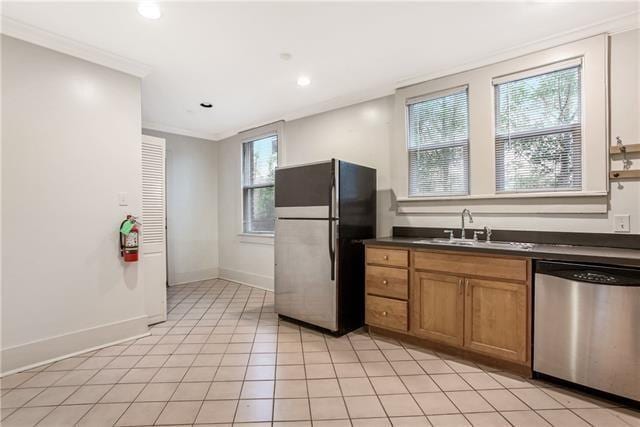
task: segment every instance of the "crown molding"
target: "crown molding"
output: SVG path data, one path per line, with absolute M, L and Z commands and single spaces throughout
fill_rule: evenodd
M 613 35 L 624 32 L 640 29 L 640 10 L 638 11 L 622 17 L 617 18 L 616 25 L 611 27 L 607 32 L 609 35 Z
M 241 128 L 234 128 L 221 132 L 217 134 L 218 141 L 233 136 L 246 130 L 262 126 L 266 124 L 281 121 L 291 121 L 347 107 L 379 98 L 392 95 L 395 91 L 395 87 L 392 83 L 388 85 L 380 86 L 363 91 L 353 93 L 343 96 L 336 97 L 328 100 L 295 110 L 263 120 Z
M 219 133 L 211 133 L 194 131 L 157 123 L 144 121 L 143 128 L 214 141 L 218 141 L 234 135 L 246 129 L 281 120 L 290 121 L 342 108 L 393 94 L 396 89 L 492 64 L 520 56 L 603 33 L 614 34 L 640 28 L 640 13 L 636 11 L 613 18 L 547 37 L 513 48 L 501 51 L 477 61 L 427 74 L 404 78 L 392 83 L 337 97 L 309 106 L 272 116 L 264 120 L 237 128 L 229 129 Z M 149 74 L 151 70 L 150 66 L 65 37 L 21 22 L 5 16 L 0 16 L 1 20 L 0 33 L 16 38 L 142 78 Z
M 337 97 L 306 107 L 301 108 L 283 115 L 284 121 L 290 121 L 350 106 L 391 95 L 395 92 L 395 86 L 392 84 L 387 84 Z
M 151 66 L 109 52 L 87 44 L 76 41 L 71 39 L 24 23 L 9 17 L 2 15 L 1 20 L 0 33 L 12 37 L 75 57 L 113 69 L 141 78 L 149 74 L 151 70 Z
M 396 89 L 420 83 L 437 78 L 467 71 L 560 45 L 603 33 L 614 34 L 640 28 L 640 12 L 632 12 L 575 29 L 537 40 L 508 50 L 500 51 L 481 60 L 442 70 L 434 73 L 405 78 L 390 84 L 380 86 L 363 91 L 342 96 L 276 116 L 272 116 L 267 119 L 238 128 L 229 129 L 217 134 L 217 139 L 221 140 L 235 135 L 243 130 L 280 120 L 290 121 L 368 101 L 393 94 Z
M 142 121 L 142 129 L 147 129 L 156 131 L 185 136 L 201 139 L 207 140 L 212 142 L 216 142 L 221 139 L 218 134 L 194 131 L 153 122 L 147 121 Z
M 536 52 L 542 50 L 573 42 L 600 34 L 615 34 L 635 29 L 640 28 L 640 12 L 635 11 L 609 19 L 597 22 L 523 44 L 514 48 L 499 51 L 480 60 L 467 63 L 451 68 L 444 69 L 433 73 L 419 75 L 402 79 L 395 84 L 397 89 L 421 83 L 438 78 L 468 71 Z

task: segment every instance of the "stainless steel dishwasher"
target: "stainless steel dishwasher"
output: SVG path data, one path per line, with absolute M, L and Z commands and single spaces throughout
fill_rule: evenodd
M 640 402 L 640 269 L 611 267 L 561 262 L 537 262 L 535 278 L 533 364 L 534 372 L 540 373 Z

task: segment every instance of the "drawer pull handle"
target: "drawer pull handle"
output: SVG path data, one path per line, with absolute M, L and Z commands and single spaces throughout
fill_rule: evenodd
M 383 258 L 384 260 L 388 260 L 389 259 L 388 255 L 384 255 Z
M 383 311 L 381 314 L 386 317 L 388 313 L 386 312 L 388 311 Z
M 383 285 L 388 285 L 388 281 L 385 279 L 382 281 Z

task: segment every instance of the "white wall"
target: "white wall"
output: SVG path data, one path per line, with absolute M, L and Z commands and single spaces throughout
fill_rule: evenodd
M 218 277 L 218 145 L 213 141 L 147 129 L 142 129 L 143 134 L 162 138 L 166 140 L 167 154 L 166 176 L 167 182 L 167 228 L 168 280 L 171 285 L 209 279 Z
M 616 136 L 620 137 L 625 144 L 640 144 L 640 29 L 637 30 L 616 34 L 611 37 L 610 50 L 610 58 L 611 62 L 610 71 L 610 144 L 616 144 Z M 630 181 L 611 182 L 610 210 L 606 221 L 601 221 L 603 229 L 613 229 L 613 215 L 620 214 L 630 214 L 631 232 L 635 234 L 640 234 L 640 180 Z M 640 153 L 628 154 L 632 161 L 632 169 L 640 169 Z M 611 164 L 611 170 L 622 170 L 622 156 L 615 156 Z
M 373 167 L 378 170 L 378 236 L 391 235 L 391 226 L 459 227 L 459 214 L 431 214 L 409 215 L 395 214 L 395 197 L 390 189 L 391 151 L 398 148 L 392 142 L 392 129 L 394 113 L 394 96 L 389 96 L 321 114 L 283 123 L 283 151 L 281 155 L 282 164 L 295 164 L 324 160 L 334 157 Z M 240 235 L 238 225 L 241 217 L 240 162 L 242 134 L 219 141 L 219 193 L 220 273 L 223 277 L 268 288 L 273 287 L 273 251 L 272 240 L 267 238 L 254 238 Z M 614 214 L 631 214 L 631 231 L 640 235 L 640 182 L 612 183 L 607 212 L 600 214 L 521 214 L 499 213 L 474 215 L 478 226 L 488 225 L 497 229 L 513 229 L 588 232 L 612 232 Z M 638 142 L 638 109 L 640 94 L 638 90 L 638 38 L 640 33 L 637 31 L 615 34 L 611 40 L 611 134 L 622 136 L 627 143 Z
M 2 57 L 2 193 L 2 372 L 8 370 L 145 332 L 144 294 L 137 265 L 122 265 L 117 252 L 117 226 L 125 213 L 140 213 L 140 80 L 90 63 L 3 36 Z M 171 284 L 219 276 L 271 289 L 273 285 L 273 238 L 241 235 L 241 143 L 246 134 L 237 135 L 217 143 L 145 129 L 145 133 L 167 139 L 168 152 L 167 187 L 169 275 Z M 397 215 L 390 182 L 394 97 L 390 96 L 281 124 L 281 166 L 337 158 L 377 168 L 378 174 L 378 236 L 389 235 L 393 225 L 456 227 L 460 219 L 456 214 Z M 631 231 L 640 235 L 640 182 L 612 183 L 607 214 L 546 214 L 542 215 L 476 214 L 476 224 L 508 229 L 612 232 L 614 214 L 631 214 Z M 638 118 L 638 56 L 640 31 L 616 34 L 611 38 L 610 133 L 629 143 L 639 142 Z M 129 193 L 129 207 L 118 207 L 117 193 Z M 620 168 L 618 159 L 611 167 Z M 634 168 L 640 163 L 636 154 Z
M 393 97 L 386 97 L 321 114 L 307 117 L 285 123 L 281 131 L 279 165 L 285 165 L 305 163 L 335 158 L 376 168 L 378 172 L 378 234 L 389 234 L 393 218 L 389 190 L 388 147 Z M 219 154 L 220 198 L 220 273 L 222 277 L 273 289 L 273 238 L 247 236 L 240 234 L 241 208 L 241 143 L 246 134 L 240 134 L 219 142 L 220 150 Z
M 147 327 L 139 264 L 124 264 L 119 257 L 118 228 L 126 213 L 141 214 L 140 130 L 141 126 L 140 79 L 2 35 L 2 284 L 2 372 L 88 348 L 146 333 Z M 118 192 L 128 192 L 129 207 L 118 206 Z
M 606 84 L 608 36 L 601 34 L 596 36 L 483 67 L 431 80 L 396 90 L 395 102 L 394 127 L 390 150 L 393 189 L 401 204 L 407 199 L 406 210 L 416 205 L 416 200 L 423 199 L 430 213 L 436 210 L 459 213 L 464 207 L 475 208 L 484 212 L 499 213 L 501 206 L 492 209 L 491 203 L 496 200 L 494 122 L 494 92 L 493 79 L 518 73 L 578 58 L 582 60 L 581 81 L 583 87 L 581 108 L 582 114 L 582 163 L 583 167 L 581 191 L 562 192 L 567 195 L 576 196 L 606 195 L 608 159 L 604 156 L 608 137 L 606 130 L 607 109 Z M 435 202 L 433 198 L 408 197 L 408 156 L 406 146 L 406 101 L 411 98 L 432 94 L 464 86 L 468 88 L 469 110 L 469 195 L 456 197 L 458 203 L 445 207 L 443 202 Z M 565 196 L 559 204 L 543 204 L 537 201 L 530 212 L 565 212 L 567 207 Z M 585 212 L 584 207 L 571 202 L 572 212 Z M 522 206 L 530 199 L 523 200 L 522 195 L 511 195 L 519 197 L 513 203 Z M 606 197 L 599 197 L 601 211 L 605 210 Z M 552 192 L 546 195 L 557 197 L 559 193 Z
M 241 161 L 242 142 L 249 135 L 239 134 L 218 142 L 219 149 L 218 156 L 219 192 L 219 239 L 220 243 L 219 272 L 220 277 L 241 283 L 245 283 L 268 289 L 273 289 L 273 238 L 266 236 L 248 236 L 243 234 L 242 218 Z M 280 125 L 269 126 L 269 131 L 275 131 L 279 133 L 279 162 L 282 161 L 282 130 Z
M 334 158 L 374 168 L 377 170 L 378 205 L 377 214 L 377 234 L 389 234 L 395 213 L 391 210 L 390 179 L 388 156 L 388 146 L 391 129 L 391 111 L 394 97 L 389 96 L 285 123 L 285 139 L 286 165 L 306 163 Z
M 604 213 L 574 214 L 511 214 L 495 212 L 490 214 L 474 213 L 475 225 L 480 226 L 486 225 L 498 229 L 517 229 L 609 233 L 614 231 L 614 214 L 630 214 L 632 233 L 640 234 L 640 184 L 637 180 L 618 183 L 613 181 L 607 187 L 610 191 L 606 204 Z M 640 94 L 638 84 L 639 43 L 640 29 L 613 35 L 610 39 L 610 92 L 610 132 L 612 136 L 620 135 L 626 143 L 638 143 L 638 107 L 640 103 Z M 459 227 L 460 220 L 458 214 L 423 214 L 421 215 L 398 215 L 394 224 L 404 226 Z M 458 211 L 464 206 L 468 207 L 474 212 L 473 201 L 454 203 Z M 607 141 L 602 143 L 601 155 L 606 157 Z M 484 154 L 492 155 L 493 145 L 489 144 L 490 148 L 484 150 Z M 398 149 L 398 144 L 392 141 L 391 150 L 395 153 Z M 613 162 L 612 169 L 621 169 L 620 162 Z M 560 203 L 575 203 L 574 199 L 561 199 Z M 636 159 L 634 168 L 638 168 L 640 161 Z M 593 171 L 585 170 L 583 174 L 587 175 Z M 614 137 L 611 143 L 615 143 Z

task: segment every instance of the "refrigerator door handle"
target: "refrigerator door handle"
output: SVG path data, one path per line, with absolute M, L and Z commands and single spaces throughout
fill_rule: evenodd
M 334 202 L 335 182 L 335 163 L 332 159 L 331 172 L 330 187 L 329 192 L 328 221 L 329 255 L 331 263 L 331 281 L 335 280 L 335 242 L 333 228 L 334 228 L 333 219 Z

